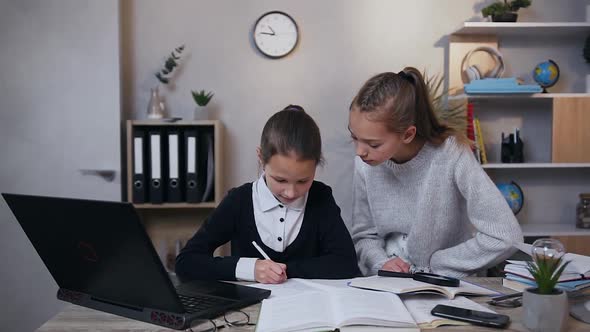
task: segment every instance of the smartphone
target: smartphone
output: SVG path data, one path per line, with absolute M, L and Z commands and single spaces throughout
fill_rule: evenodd
M 503 328 L 507 327 L 510 321 L 509 316 L 505 315 L 473 310 L 439 304 L 432 309 L 431 314 L 435 316 L 443 317 L 471 323 L 475 325 L 485 326 L 488 327 Z

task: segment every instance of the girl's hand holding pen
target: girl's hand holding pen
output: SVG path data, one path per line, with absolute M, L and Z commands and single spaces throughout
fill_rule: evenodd
M 270 258 L 258 244 L 254 241 L 252 241 L 252 244 L 256 249 L 266 260 L 257 260 L 255 266 L 255 280 L 261 283 L 272 283 L 276 284 L 284 282 L 287 278 L 286 269 L 286 265 L 281 263 L 277 263 L 271 260 Z
M 255 279 L 257 282 L 264 283 L 277 284 L 285 282 L 287 278 L 286 271 L 286 265 L 281 263 L 277 263 L 271 260 L 264 259 L 266 260 L 257 260 L 255 264 Z

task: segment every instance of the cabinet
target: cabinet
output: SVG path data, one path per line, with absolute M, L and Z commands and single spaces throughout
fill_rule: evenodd
M 149 202 L 134 204 L 157 251 L 165 264 L 169 269 L 173 269 L 173 261 L 179 246 L 183 245 L 194 233 L 207 216 L 220 202 L 224 196 L 223 179 L 223 126 L 221 122 L 216 120 L 166 122 L 149 120 L 128 120 L 126 124 L 126 151 L 127 179 L 125 186 L 128 201 L 133 201 L 134 132 L 139 130 L 145 132 L 155 131 L 163 134 L 174 131 L 178 133 L 180 137 L 179 141 L 183 141 L 184 134 L 191 131 L 212 133 L 213 153 L 213 193 L 207 201 L 195 203 L 187 203 L 183 194 L 183 202 L 168 203 L 165 199 L 163 203 L 155 204 Z M 181 180 L 187 167 L 180 166 Z M 162 158 L 166 159 L 168 153 L 162 148 Z M 143 155 L 149 159 L 149 151 Z M 150 174 L 145 172 L 147 182 Z M 165 182 L 167 175 L 162 173 Z M 227 250 L 222 248 L 220 252 Z
M 462 27 L 452 33 L 449 39 L 448 58 L 449 64 L 448 81 L 451 92 L 474 104 L 474 116 L 479 117 L 489 163 L 482 166 L 495 183 L 516 181 L 523 189 L 525 201 L 523 208 L 517 216 L 525 235 L 529 237 L 551 236 L 576 245 L 572 250 L 588 253 L 589 247 L 580 246 L 590 231 L 575 227 L 575 209 L 581 192 L 590 192 L 590 96 L 581 82 L 585 82 L 587 68 L 580 54 L 584 40 L 590 33 L 590 22 L 515 23 L 465 22 Z M 461 74 L 462 60 L 471 49 L 483 45 L 495 47 L 503 54 L 508 70 L 504 76 L 518 76 L 531 72 L 536 63 L 550 58 L 562 64 L 560 80 L 565 79 L 564 83 L 549 89 L 552 93 L 525 95 L 461 95 L 465 77 Z M 519 128 L 524 142 L 525 163 L 507 164 L 500 162 L 501 133 L 510 134 L 515 128 Z M 484 68 L 490 65 L 491 59 L 484 53 L 478 57 L 472 57 L 470 62 Z M 531 46 L 545 49 L 540 58 L 532 55 L 537 50 Z M 505 51 L 500 45 L 500 41 L 515 49 Z

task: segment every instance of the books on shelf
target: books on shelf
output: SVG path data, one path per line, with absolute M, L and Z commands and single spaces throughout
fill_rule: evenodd
M 374 276 L 369 277 L 355 278 L 350 282 L 350 286 L 365 289 L 375 290 L 400 294 L 432 293 L 445 296 L 450 299 L 454 298 L 458 295 L 495 295 L 499 293 L 465 281 L 460 281 L 460 287 L 448 287 L 431 284 L 407 278 L 401 278 Z
M 329 330 L 338 328 L 342 331 L 351 330 L 365 330 L 374 327 L 392 327 L 413 330 L 433 328 L 443 325 L 469 325 L 464 322 L 432 316 L 430 312 L 437 304 L 445 304 L 475 310 L 494 312 L 489 309 L 462 296 L 451 300 L 437 295 L 428 294 L 399 296 L 392 293 L 365 290 L 349 287 L 348 284 L 357 279 L 335 280 L 319 280 L 289 279 L 285 283 L 276 285 L 256 284 L 251 286 L 272 290 L 272 295 L 267 299 L 263 300 L 256 331 Z
M 467 136 L 470 141 L 474 143 L 472 149 L 477 161 L 481 164 L 488 164 L 487 155 L 485 147 L 484 140 L 479 119 L 475 116 L 474 111 L 474 103 L 468 103 L 467 108 Z
M 537 84 L 524 85 L 519 83 L 516 78 L 512 77 L 507 78 L 488 78 L 473 80 L 469 83 L 464 85 L 465 94 L 516 94 L 521 93 L 530 94 L 542 92 L 542 88 Z

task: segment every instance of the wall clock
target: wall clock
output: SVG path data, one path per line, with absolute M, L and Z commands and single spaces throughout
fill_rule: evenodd
M 253 32 L 253 36 L 255 44 L 259 51 L 269 58 L 281 58 L 292 52 L 298 43 L 299 35 L 297 24 L 291 16 L 281 11 L 271 11 L 264 14 L 256 21 Z

